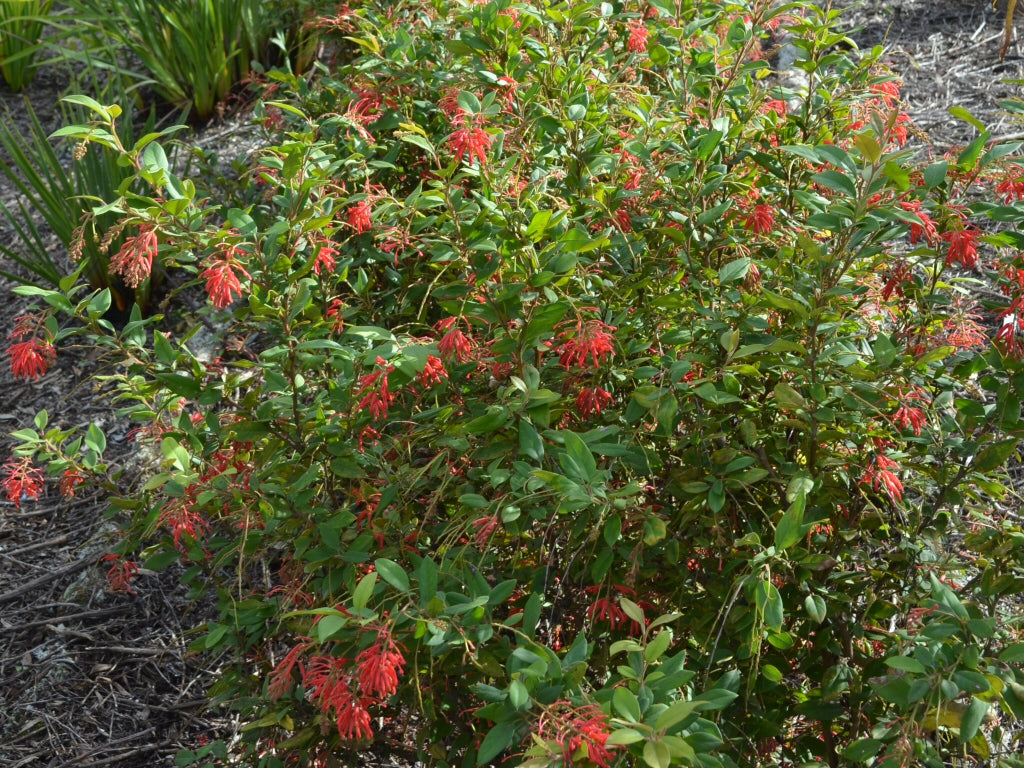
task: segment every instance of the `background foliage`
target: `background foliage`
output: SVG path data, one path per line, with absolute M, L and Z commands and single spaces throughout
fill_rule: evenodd
M 434 765 L 617 765 L 944 765 L 967 758 L 1018 766 L 1011 725 L 1024 711 L 1016 596 L 1021 587 L 1020 525 L 1003 472 L 1020 439 L 1020 234 L 1024 188 L 1015 145 L 991 145 L 987 133 L 947 158 L 912 149 L 897 78 L 835 29 L 836 15 L 802 3 L 513 4 L 367 4 L 320 18 L 319 28 L 343 33 L 337 60 L 305 79 L 279 70 L 259 114 L 271 142 L 231 195 L 175 173 L 156 130 L 131 145 L 119 137 L 118 110 L 81 98 L 94 120 L 59 132 L 113 153 L 134 175 L 102 209 L 122 215 L 131 234 L 112 265 L 124 279 L 143 281 L 158 268 L 183 277 L 175 293 L 207 292 L 208 302 L 183 335 L 137 307 L 123 328 L 104 318 L 111 295 L 66 281 L 62 290 L 20 288 L 77 321 L 60 326 L 47 313 L 20 328 L 22 366 L 75 335 L 106 349 L 123 372 L 111 375 L 122 412 L 144 425 L 139 440 L 158 448 L 159 467 L 111 510 L 127 527 L 111 583 L 129 589 L 138 562 L 155 569 L 181 559 L 194 594 L 213 593 L 221 613 L 193 646 L 231 659 L 210 700 L 236 708 L 248 724 L 235 751 L 247 765 L 323 764 L 374 739 L 410 733 L 418 759 Z M 73 436 L 41 421 L 22 440 L 7 476 L 32 490 L 31 460 L 48 461 L 51 473 L 109 483 L 99 429 Z M 789 33 L 811 86 L 790 93 L 770 71 L 771 44 Z M 992 280 L 1005 298 L 980 307 L 969 288 Z M 182 755 L 181 764 L 228 759 L 222 744 Z M 213 355 L 195 341 L 204 322 L 223 329 Z

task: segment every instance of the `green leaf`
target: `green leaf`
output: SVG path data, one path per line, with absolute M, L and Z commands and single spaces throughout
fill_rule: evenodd
M 652 663 L 658 660 L 665 652 L 671 644 L 673 636 L 671 630 L 665 629 L 658 633 L 654 639 L 647 646 L 644 650 L 644 657 L 646 662 Z
M 846 759 L 857 762 L 864 762 L 875 756 L 879 751 L 883 745 L 882 741 L 870 738 L 862 738 L 850 744 L 843 753 Z
M 398 564 L 390 559 L 382 558 L 375 559 L 375 569 L 380 575 L 383 580 L 401 592 L 409 591 L 410 587 L 409 579 L 403 568 Z
M 784 619 L 784 605 L 778 589 L 769 580 L 761 580 L 756 587 L 755 598 L 758 612 L 762 617 L 765 625 L 777 631 L 781 631 Z
M 805 598 L 804 605 L 805 609 L 812 620 L 819 624 L 823 622 L 827 615 L 827 610 L 825 602 L 819 595 L 809 595 Z
M 875 137 L 868 132 L 863 132 L 855 136 L 854 143 L 857 148 L 868 161 L 873 164 L 878 162 L 882 156 L 882 149 Z
M 594 482 L 599 477 L 595 458 L 584 440 L 576 432 L 564 431 L 559 433 L 563 440 L 566 453 L 559 457 L 560 464 L 568 476 L 586 483 Z
M 720 284 L 726 284 L 744 279 L 751 265 L 751 259 L 745 257 L 741 257 L 733 260 L 723 265 L 719 272 L 718 276 Z
M 631 722 L 640 722 L 641 718 L 641 712 L 639 702 L 636 696 L 627 688 L 623 686 L 619 686 L 614 689 L 612 700 L 613 707 L 619 716 Z
M 978 732 L 980 726 L 989 710 L 989 703 L 972 696 L 971 702 L 963 716 L 960 727 L 960 739 L 964 742 L 970 742 Z
M 316 624 L 317 636 L 321 643 L 329 639 L 346 626 L 348 620 L 345 616 L 329 615 L 325 615 L 320 617 Z
M 674 726 L 688 718 L 692 714 L 697 711 L 698 703 L 694 701 L 677 701 L 670 706 L 659 715 L 655 723 L 655 729 L 661 732 L 665 732 Z
M 1024 642 L 1018 642 L 1006 647 L 999 655 L 999 661 L 1006 663 L 1015 663 L 1024 661 Z
M 516 710 L 526 709 L 530 701 L 529 694 L 525 686 L 518 678 L 511 682 L 508 693 L 509 697 L 509 701 Z
M 607 745 L 626 745 L 642 741 L 644 737 L 639 731 L 631 728 L 615 728 L 609 735 L 606 741 Z
M 799 410 L 806 409 L 806 402 L 803 397 L 798 391 L 788 384 L 784 382 L 779 382 L 773 389 L 776 400 L 779 405 L 780 409 L 786 412 L 794 412 Z
M 916 674 L 927 674 L 927 670 L 922 663 L 913 658 L 905 656 L 895 656 L 885 659 L 885 663 L 889 668 Z
M 477 752 L 477 765 L 481 766 L 491 761 L 503 751 L 510 747 L 516 739 L 516 728 L 512 723 L 502 722 L 495 725 L 485 736 Z
M 620 597 L 619 602 L 620 607 L 627 617 L 638 624 L 642 627 L 645 625 L 645 616 L 642 608 L 634 602 L 624 597 Z
M 644 746 L 643 753 L 644 762 L 651 768 L 668 768 L 671 764 L 671 755 L 668 746 L 660 741 L 647 741 Z
M 376 571 L 372 571 L 364 576 L 358 583 L 353 592 L 352 599 L 353 607 L 357 610 L 361 610 L 366 607 L 372 594 L 377 581 L 378 575 Z
M 806 495 L 802 493 L 795 498 L 781 518 L 775 532 L 775 548 L 780 552 L 785 551 L 803 538 L 803 519 L 806 503 Z
M 1003 466 L 1016 450 L 1018 442 L 1018 438 L 1010 438 L 988 445 L 977 454 L 971 466 L 975 472 L 989 472 Z

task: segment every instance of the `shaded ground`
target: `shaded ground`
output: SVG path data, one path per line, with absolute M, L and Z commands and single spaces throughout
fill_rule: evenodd
M 50 768 L 58 766 L 121 766 L 131 768 L 171 766 L 177 749 L 195 747 L 205 739 L 230 738 L 234 724 L 223 713 L 203 713 L 201 697 L 213 674 L 213 662 L 188 655 L 189 629 L 205 620 L 200 608 L 188 601 L 173 572 L 140 574 L 135 595 L 109 594 L 99 560 L 116 526 L 103 520 L 107 505 L 96 495 L 64 502 L 52 486 L 38 503 L 26 503 L 21 510 L 0 503 L 0 768 Z M 990 127 L 995 138 L 1024 137 L 1024 128 L 998 108 L 999 100 L 1024 95 L 1024 87 L 1005 81 L 1024 78 L 1024 45 L 1015 41 L 1003 63 L 998 58 L 1004 16 L 983 0 L 868 0 L 858 3 L 843 0 L 847 23 L 861 49 L 881 44 L 892 67 L 903 76 L 906 107 L 917 127 L 929 135 L 938 153 L 969 142 L 977 134 L 972 126 L 949 115 L 951 105 L 963 106 Z M 0 461 L 7 457 L 12 442 L 5 434 L 31 425 L 37 410 L 47 409 L 51 424 L 68 427 L 97 422 L 109 435 L 113 463 L 126 461 L 133 450 L 126 429 L 96 397 L 94 377 L 104 371 L 87 350 L 61 349 L 57 366 L 38 382 L 14 382 L 5 360 L 0 361 Z M 64 83 L 59 75 L 42 73 L 27 95 L 49 129 L 60 124 L 55 102 Z M 8 286 L 0 283 L 0 335 L 5 335 L 29 303 L 9 296 Z M 10 110 L 2 120 L 25 121 L 21 98 L 0 90 L 0 100 Z M 0 189 L 0 199 L 9 199 L 10 190 Z

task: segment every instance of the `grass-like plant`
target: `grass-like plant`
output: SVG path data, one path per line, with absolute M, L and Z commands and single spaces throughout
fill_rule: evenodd
M 0 173 L 19 191 L 18 200 L 12 207 L 0 201 L 0 217 L 15 233 L 13 241 L 0 242 L 0 256 L 21 267 L 17 272 L 0 268 L 0 274 L 21 284 L 55 287 L 67 273 L 68 266 L 55 251 L 50 232 L 66 253 L 71 253 L 82 265 L 82 274 L 94 288 L 110 287 L 119 305 L 131 304 L 131 294 L 113 282 L 109 273 L 110 254 L 117 253 L 123 237 L 115 226 L 118 216 L 112 212 L 93 212 L 96 201 L 116 199 L 126 182 L 135 175 L 136 169 L 118 163 L 116 154 L 98 146 L 73 150 L 67 145 L 54 144 L 27 101 L 25 107 L 30 129 L 24 134 L 7 121 L 0 121 L 0 143 L 9 161 L 0 161 Z M 65 109 L 65 116 L 73 120 L 79 109 L 70 103 Z M 134 133 L 129 121 L 125 120 L 128 136 Z M 142 132 L 153 129 L 151 117 Z
M 31 81 L 34 75 L 36 54 L 40 47 L 40 40 L 45 20 L 52 6 L 52 0 L 0 0 L 0 74 L 11 89 L 17 92 L 23 90 Z
M 235 88 L 249 78 L 253 61 L 263 64 L 271 63 L 275 33 L 297 28 L 301 16 L 295 3 L 284 4 L 254 0 L 126 0 L 114 4 L 104 0 L 73 0 L 69 3 L 73 24 L 68 29 L 70 34 L 79 35 L 90 28 L 100 36 L 100 48 L 90 45 L 88 56 L 94 57 L 103 51 L 102 40 L 114 45 L 107 50 L 122 48 L 142 67 L 138 70 L 125 63 L 114 64 L 115 54 L 106 65 L 152 88 L 162 100 L 187 113 L 197 122 L 206 121 Z M 72 52 L 67 56 L 85 55 Z

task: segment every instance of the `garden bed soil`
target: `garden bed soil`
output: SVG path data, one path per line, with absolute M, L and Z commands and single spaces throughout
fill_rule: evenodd
M 103 497 L 90 491 L 65 501 L 51 485 L 38 501 L 0 504 L 0 768 L 38 768 L 110 766 L 158 768 L 173 765 L 176 752 L 219 738 L 230 740 L 238 727 L 229 712 L 204 709 L 203 692 L 216 675 L 218 660 L 188 653 L 191 631 L 208 618 L 208 606 L 188 600 L 174 570 L 139 574 L 133 595 L 109 593 L 100 558 L 116 537 L 116 524 L 105 520 L 108 505 Z M 1024 125 L 1000 109 L 999 101 L 1024 95 L 1024 47 L 1015 41 L 1002 62 L 998 57 L 1003 27 L 1003 13 L 983 0 L 870 0 L 847 3 L 846 23 L 859 47 L 884 46 L 885 58 L 902 77 L 904 106 L 919 132 L 911 142 L 937 155 L 970 142 L 977 134 L 969 124 L 950 115 L 950 106 L 962 106 L 989 126 L 994 138 L 1024 138 Z M 6 364 L 0 365 L 0 461 L 7 456 L 13 442 L 6 433 L 31 426 L 38 410 L 48 410 L 50 424 L 67 428 L 97 423 L 108 433 L 110 463 L 123 467 L 134 454 L 128 424 L 119 422 L 101 396 L 104 362 L 89 349 L 61 348 L 56 366 L 39 381 L 14 381 Z M 57 98 L 67 82 L 43 69 L 25 95 L 49 130 L 61 124 Z M 10 284 L 1 283 L 0 328 L 4 336 L 32 302 L 9 294 Z M 22 96 L 0 90 L 1 119 L 28 126 Z M 208 145 L 228 155 L 235 132 L 229 123 L 207 128 Z M 379 745 L 361 765 L 408 764 L 407 760 Z M 0 200 L 12 201 L 15 190 L 0 187 Z

